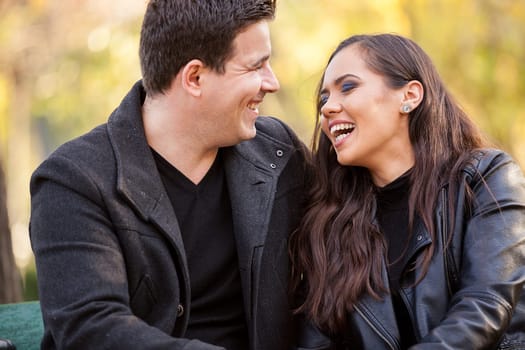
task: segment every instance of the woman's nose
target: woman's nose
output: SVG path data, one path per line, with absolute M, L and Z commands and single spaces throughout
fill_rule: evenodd
M 342 107 L 340 103 L 333 98 L 328 98 L 327 100 L 321 108 L 320 110 L 321 114 L 327 118 L 328 118 L 338 113 L 342 110 Z

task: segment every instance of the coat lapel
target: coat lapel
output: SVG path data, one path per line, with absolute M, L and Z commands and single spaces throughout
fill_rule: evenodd
M 224 150 L 225 171 L 232 209 L 233 226 L 237 248 L 245 308 L 249 320 L 252 316 L 257 306 L 257 294 L 263 249 L 270 225 L 272 211 L 279 175 L 288 162 L 291 153 L 291 147 L 258 132 L 255 140 L 247 141 Z M 258 142 L 256 138 L 266 138 L 265 142 Z
M 255 247 L 264 245 L 267 233 L 279 175 L 286 165 L 292 152 L 291 147 L 258 132 L 255 140 L 250 140 L 224 150 L 225 171 L 232 208 L 234 231 L 238 248 L 241 267 L 245 267 L 247 262 L 251 261 L 251 250 Z M 265 142 L 257 142 L 257 138 L 266 138 Z M 281 154 L 277 158 L 275 154 Z
M 150 149 L 146 141 L 142 120 L 141 106 L 145 93 L 138 82 L 124 99 L 119 107 L 110 118 L 107 125 L 109 137 L 113 147 L 117 164 L 117 191 L 128 200 L 130 204 L 143 220 L 152 222 L 167 238 L 176 248 L 178 263 L 180 264 L 184 280 L 188 281 L 188 271 L 184 247 L 179 226 L 171 204 L 166 193 Z M 187 284 L 186 292 L 189 293 L 189 284 Z
M 385 343 L 388 344 L 391 349 L 400 349 L 400 338 L 392 302 L 391 295 L 387 292 L 380 300 L 378 300 L 365 293 L 360 301 L 355 306 L 355 311 L 365 323 L 369 326 L 372 331 L 382 338 Z M 383 281 L 387 289 L 389 289 L 389 284 L 386 265 L 386 261 L 383 261 L 382 268 Z
M 263 246 L 267 232 L 271 206 L 273 200 L 275 184 L 271 175 L 262 173 L 256 173 L 252 172 L 243 177 L 227 176 L 227 180 L 232 208 L 232 214 L 234 231 L 238 250 L 239 260 L 241 267 L 248 267 L 252 258 L 251 250 L 255 247 Z M 228 170 L 227 173 L 231 173 L 235 170 Z

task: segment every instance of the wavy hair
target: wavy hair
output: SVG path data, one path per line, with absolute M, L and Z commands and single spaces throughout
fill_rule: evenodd
M 291 289 L 293 294 L 302 296 L 296 311 L 303 313 L 325 331 L 334 332 L 343 330 L 346 325 L 347 314 L 364 294 L 380 299 L 387 291 L 382 277 L 382 263 L 386 254 L 386 247 L 382 233 L 374 222 L 376 202 L 374 185 L 368 169 L 356 166 L 343 166 L 339 164 L 332 144 L 320 127 L 320 104 L 317 108 L 317 121 L 312 144 L 314 168 L 313 184 L 309 196 L 309 205 L 299 228 L 291 237 L 290 248 L 292 263 Z M 343 49 L 352 45 L 357 45 L 370 69 L 384 77 L 386 84 L 393 88 L 399 88 L 415 79 L 423 85 L 424 93 L 422 101 L 409 115 L 409 136 L 415 157 L 415 163 L 410 176 L 409 213 L 409 227 L 412 227 L 416 214 L 420 217 L 435 242 L 434 212 L 440 188 L 447 182 L 450 189 L 449 202 L 454 201 L 462 167 L 467 162 L 472 151 L 484 146 L 485 142 L 477 128 L 448 92 L 428 55 L 412 40 L 393 34 L 357 35 L 342 41 L 329 58 L 328 63 Z M 419 282 L 426 272 L 435 247 L 430 245 L 419 262 L 424 272 L 415 283 Z M 318 102 L 324 73 L 317 91 Z

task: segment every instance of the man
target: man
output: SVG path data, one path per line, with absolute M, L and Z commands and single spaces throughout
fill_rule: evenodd
M 35 171 L 31 180 L 32 210 L 30 232 L 37 268 L 40 300 L 45 326 L 42 349 L 243 349 L 272 350 L 287 349 L 291 338 L 290 314 L 286 291 L 288 274 L 287 238 L 298 222 L 305 177 L 305 147 L 283 123 L 274 118 L 258 117 L 258 108 L 266 93 L 275 92 L 280 86 L 269 65 L 271 50 L 268 23 L 274 16 L 275 0 L 151 0 L 147 8 L 141 33 L 140 54 L 143 79 L 134 86 L 105 124 L 62 146 Z

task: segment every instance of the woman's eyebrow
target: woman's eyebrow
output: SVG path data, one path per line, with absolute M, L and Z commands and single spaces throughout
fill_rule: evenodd
M 356 75 L 348 73 L 341 76 L 336 79 L 335 79 L 334 83 L 335 85 L 339 85 L 342 81 L 349 77 L 355 78 L 358 79 L 360 78 L 356 76 Z

